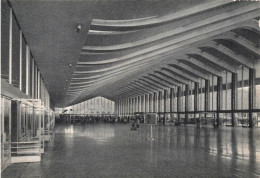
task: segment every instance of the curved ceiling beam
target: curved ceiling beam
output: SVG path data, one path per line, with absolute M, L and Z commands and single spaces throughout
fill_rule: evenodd
M 132 59 L 134 60 L 128 61 L 124 64 L 116 65 L 112 67 L 107 68 L 102 70 L 88 71 L 76 72 L 81 74 L 84 73 L 88 74 L 92 73 L 95 73 L 103 71 L 103 72 L 106 71 L 112 70 L 126 65 L 126 66 L 133 63 L 137 62 L 141 60 L 147 59 L 148 61 L 150 60 L 157 59 L 155 58 L 156 56 L 154 55 L 158 55 L 163 56 L 168 55 L 172 53 L 177 52 L 172 50 L 174 49 L 164 48 L 166 49 L 161 50 L 159 54 L 158 51 L 149 53 L 150 54 L 146 54 L 142 56 Z M 80 64 L 84 64 L 86 62 L 79 62 Z M 203 38 L 205 37 L 203 34 Z M 179 44 L 181 45 L 184 43 Z M 181 50 L 181 48 L 178 49 Z M 195 40 L 194 38 L 193 40 Z M 155 53 L 157 54 L 154 54 Z
M 107 79 L 105 80 L 96 81 L 94 82 L 99 82 L 95 84 L 95 87 L 104 86 L 106 82 L 107 83 L 112 83 L 114 87 L 114 83 L 112 82 L 116 82 L 120 80 L 118 79 L 123 79 L 127 76 L 129 76 L 129 73 L 124 73 L 120 75 L 118 76 L 119 75 L 115 75 L 115 77 L 111 78 L 112 77 L 107 77 Z M 150 69 L 150 66 L 144 65 L 146 66 L 140 66 L 138 70 L 133 71 L 134 75 L 135 74 L 139 71 L 142 73 L 144 71 L 146 71 Z M 83 89 L 81 92 L 85 92 L 86 90 Z M 88 91 L 91 91 L 91 88 L 88 88 Z M 158 61 L 154 61 L 157 63 L 158 63 Z M 81 94 L 80 92 L 79 95 Z
M 141 96 L 146 94 L 147 93 L 140 94 L 138 95 L 130 93 L 131 94 L 126 95 L 122 97 L 123 99 L 132 98 L 137 98 Z M 139 107 L 138 105 L 137 107 Z M 136 106 L 135 105 L 135 107 L 136 107 Z
M 153 90 L 161 90 L 161 87 L 159 87 L 153 84 L 151 86 L 151 83 L 144 80 L 144 79 L 140 79 L 137 81 L 135 82 L 138 82 L 143 85 L 147 87 L 152 89 Z
M 144 88 L 137 87 L 132 85 L 132 83 L 129 84 L 125 87 L 128 87 L 132 89 L 136 89 L 143 92 L 147 92 L 146 93 L 150 91 Z
M 177 70 L 177 69 L 176 68 L 176 70 Z M 190 77 L 191 77 L 191 76 L 190 75 Z
M 177 66 L 181 68 L 190 72 L 191 73 L 192 73 L 197 76 L 204 79 L 208 79 L 208 75 L 205 74 L 199 71 L 195 70 L 191 67 L 185 64 L 181 63 L 172 62 L 172 63 L 168 65 L 172 67 Z
M 236 71 L 235 67 L 231 66 L 229 63 L 224 60 L 222 60 L 210 54 L 199 49 L 192 49 L 188 51 L 187 50 L 187 55 L 191 54 L 195 54 L 201 56 L 207 60 L 224 69 L 232 73 L 235 73 Z
M 132 95 L 137 96 L 139 96 L 147 93 L 148 92 L 143 92 L 129 91 L 130 92 L 125 92 L 121 94 L 115 96 L 118 96 L 122 98 L 128 98 L 130 96 L 134 96 Z
M 144 88 L 136 87 L 135 85 L 135 87 L 130 84 L 126 85 L 128 86 L 123 87 L 124 89 L 127 88 L 129 90 L 131 91 L 129 92 L 138 90 L 140 94 L 141 93 L 148 93 L 148 91 L 143 89 Z M 116 91 L 112 93 L 114 93 L 116 96 L 117 92 Z
M 159 85 L 160 86 L 169 88 L 173 86 L 168 84 L 169 83 L 165 84 L 161 81 L 157 79 L 153 79 L 149 77 L 145 76 L 144 77 L 145 80 L 150 80 L 150 81 L 155 83 Z
M 106 71 L 102 72 L 103 73 L 98 76 L 108 76 L 110 74 L 114 74 L 118 72 L 125 72 L 126 69 L 133 68 L 137 66 L 150 64 L 151 62 L 152 61 L 147 62 L 146 60 L 140 60 L 140 61 L 133 63 L 131 63 L 131 66 L 126 66 L 113 70 L 108 71 L 108 72 Z M 90 74 L 94 75 L 97 73 L 91 74 L 93 73 L 87 73 L 83 71 L 75 71 L 74 73 L 75 75 Z M 159 59 L 157 58 L 152 60 L 154 60 L 154 62 L 156 62 L 156 59 Z M 83 67 L 84 67 L 84 64 L 79 64 Z M 88 78 L 87 76 L 86 78 Z
M 206 44 L 205 48 L 206 47 L 210 47 L 214 48 L 222 53 L 226 54 L 226 55 L 243 65 L 249 68 L 253 68 L 254 64 L 248 60 L 246 59 L 242 56 L 235 53 L 235 52 L 228 48 L 220 44 L 215 42 L 213 42 Z
M 131 86 L 132 85 L 135 87 L 140 88 L 138 87 L 143 88 L 148 91 L 147 92 L 147 93 L 152 92 L 154 92 L 154 89 L 151 89 L 151 88 L 144 85 L 140 83 L 138 83 L 135 81 L 136 82 L 131 82 Z
M 257 24 L 256 22 L 255 26 Z
M 149 17 L 140 19 L 124 20 L 109 20 L 97 19 L 93 19 L 91 25 L 96 26 L 118 27 L 128 27 L 145 26 L 154 24 L 158 24 L 167 22 L 175 20 L 186 17 L 187 16 L 214 8 L 223 5 L 230 3 L 231 2 L 225 1 L 213 1 L 205 3 L 186 9 L 170 14 L 159 17 Z
M 71 81 L 70 86 L 74 85 L 78 85 L 91 84 L 95 83 L 95 81 L 81 82 L 75 82 Z
M 150 66 L 154 64 L 156 64 L 159 62 L 157 61 L 154 62 L 152 62 L 148 65 L 142 65 L 144 66 L 140 65 L 142 66 L 139 65 L 139 67 L 134 67 L 134 70 L 132 70 L 132 67 L 127 69 L 128 70 L 123 70 L 121 71 L 123 72 L 119 73 L 115 73 L 114 75 L 107 75 L 107 76 L 102 78 L 98 80 L 92 81 L 93 82 L 111 82 L 111 80 L 116 79 L 114 80 L 118 80 L 118 78 L 119 74 L 120 74 L 120 77 L 128 76 L 130 74 L 126 72 L 129 71 L 129 70 L 136 73 L 136 72 L 140 71 L 144 71 L 149 70 Z
M 259 46 L 256 45 L 250 41 L 243 37 L 233 32 L 231 32 L 221 35 L 219 39 L 225 39 L 233 41 L 241 46 L 242 46 L 251 52 L 257 55 L 260 55 L 260 53 Z
M 191 74 L 177 68 L 174 68 L 173 70 L 173 66 L 169 66 L 168 64 L 163 66 L 160 68 L 164 68 L 168 69 L 178 75 L 182 77 L 184 81 L 185 80 L 188 81 L 190 80 L 194 82 L 197 82 L 198 78 L 194 77 L 194 75 L 191 75 Z
M 161 71 L 155 71 L 155 73 L 160 74 L 158 75 L 163 76 L 171 80 L 179 83 L 188 84 L 189 81 L 183 78 L 176 75 L 170 70 L 166 68 L 162 67 L 164 68 L 161 68 Z
M 91 28 L 88 32 L 88 35 L 118 35 L 132 33 L 140 31 L 140 30 L 125 31 L 109 31 L 95 30 L 91 30 Z
M 219 12 L 219 14 L 211 17 L 209 16 L 206 18 L 189 24 L 185 26 L 178 27 L 172 30 L 154 35 L 150 37 L 132 42 L 119 44 L 115 45 L 101 46 L 84 46 L 83 45 L 82 50 L 93 51 L 102 51 L 106 52 L 113 51 L 123 50 L 136 47 L 154 42 L 159 41 L 163 39 L 167 39 L 173 36 L 175 36 L 183 34 L 186 32 L 200 29 L 205 28 L 206 25 L 214 23 L 218 21 L 226 19 L 231 17 L 233 16 L 227 16 L 227 14 L 223 12 L 224 13 Z M 235 13 L 231 15 L 237 15 L 237 13 Z M 174 38 L 173 41 L 174 41 L 178 40 Z M 232 12 L 232 9 L 228 10 Z M 237 7 L 233 7 L 231 8 L 236 8 Z
M 156 72 L 154 72 L 151 74 L 149 73 L 148 75 L 151 77 L 155 78 L 161 81 L 161 82 L 169 84 L 173 86 L 179 86 L 179 83 L 174 81 L 169 81 L 168 79 L 170 78 L 163 76 L 160 77 L 156 75 Z
M 240 27 L 244 25 L 248 25 L 248 22 L 242 22 L 256 16 L 260 13 L 260 9 L 254 9 L 257 7 L 253 6 L 255 7 L 251 7 L 247 10 L 250 11 L 244 14 L 240 14 L 234 17 L 218 22 L 217 23 L 206 28 L 207 27 L 200 27 L 203 29 L 199 30 L 196 30 L 196 31 L 192 33 L 188 33 L 187 35 L 181 35 L 178 40 L 176 40 L 173 42 L 169 42 L 163 43 L 146 48 L 130 54 L 125 55 L 121 57 L 109 59 L 104 61 L 90 62 L 78 62 L 78 64 L 101 64 L 115 62 L 130 59 L 134 57 L 137 57 L 135 58 L 130 61 L 126 61 L 124 65 L 126 65 L 132 62 L 136 62 L 143 59 L 144 58 L 151 57 L 174 50 L 175 50 L 184 46 L 188 44 L 202 40 L 219 34 L 233 29 L 237 27 Z M 111 70 L 117 67 L 119 67 L 123 65 L 121 63 L 120 65 L 111 67 L 109 70 Z M 97 71 L 92 71 L 88 73 L 99 72 Z M 143 54 L 143 56 L 139 57 L 136 56 L 142 55 L 140 54 Z M 99 71 L 104 71 L 108 70 L 108 69 L 105 70 L 101 70 Z M 253 9 L 255 10 L 250 10 Z
M 141 81 L 139 82 L 144 82 L 148 84 L 149 87 L 153 87 L 151 86 L 155 87 L 156 90 L 156 88 L 159 89 L 163 90 L 165 86 L 164 87 L 160 85 L 157 85 L 157 83 L 153 83 L 146 80 L 148 79 L 143 78 L 139 79 Z
M 143 93 L 147 92 L 139 89 L 140 88 L 134 88 L 132 85 L 132 87 L 128 85 L 129 86 L 125 86 L 118 90 L 112 93 L 115 95 L 120 95 L 125 93 L 128 92 Z
M 134 90 L 126 89 L 126 90 L 119 93 L 114 94 L 117 96 L 120 96 L 128 94 L 132 94 L 139 95 L 144 93 L 142 92 L 141 92 Z
M 198 51 L 192 50 L 192 53 L 200 53 L 198 54 L 219 66 L 226 69 L 227 70 L 234 73 L 235 71 L 235 69 L 226 62 L 224 61 L 222 61 L 213 56 L 212 55 L 201 52 L 201 50 L 196 50 Z M 230 37 L 231 31 L 229 34 L 229 32 L 226 34 L 222 34 L 221 37 L 223 36 L 224 37 Z M 219 39 L 219 37 L 214 37 L 214 39 Z M 250 45 L 247 45 L 248 48 L 249 46 Z M 246 43 L 250 44 L 249 42 Z M 249 49 L 250 51 L 251 47 Z M 258 48 L 257 50 L 259 51 Z M 189 50 L 188 52 L 190 52 Z M 252 46 L 251 44 L 250 47 L 251 45 Z
M 222 76 L 222 72 L 202 62 L 201 62 L 198 60 L 192 57 L 186 56 L 182 57 L 181 58 L 179 61 L 182 61 L 183 60 L 188 62 L 191 63 L 191 64 L 201 68 L 209 73 L 210 73 L 216 76 L 220 76 L 218 77 Z

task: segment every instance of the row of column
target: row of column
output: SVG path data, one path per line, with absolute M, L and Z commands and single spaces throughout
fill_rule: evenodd
M 190 85 L 188 84 L 185 85 L 186 89 L 184 93 L 182 91 L 182 87 L 180 86 L 173 88 L 166 89 L 129 98 L 116 101 L 116 113 L 120 116 L 132 115 L 138 112 L 145 113 L 149 113 L 149 112 L 162 114 L 167 112 L 168 113 L 177 113 L 179 119 L 181 114 L 185 114 L 185 118 L 184 123 L 187 124 L 188 122 L 188 114 L 195 113 L 198 111 L 199 93 L 199 83 L 194 81 L 194 90 L 192 91 L 190 89 Z M 249 110 L 245 111 L 249 113 L 249 127 L 253 127 L 252 113 L 255 103 L 255 69 L 249 69 Z M 237 112 L 237 74 L 232 72 L 231 95 L 231 114 L 232 126 L 236 126 L 235 117 L 235 112 Z M 223 102 L 223 77 L 217 77 L 217 99 L 216 97 L 217 109 L 216 111 L 218 119 L 220 115 Z M 204 105 L 204 111 L 210 111 L 210 84 L 209 80 L 205 80 L 205 87 L 203 92 L 205 96 Z M 194 96 L 194 111 L 190 111 L 189 106 L 190 100 L 190 90 Z M 185 110 L 181 112 L 182 102 L 182 96 L 185 96 Z M 174 105 L 177 105 L 177 111 L 174 112 Z M 177 98 L 177 102 L 174 102 L 174 98 Z M 220 124 L 219 118 L 218 120 L 219 124 Z

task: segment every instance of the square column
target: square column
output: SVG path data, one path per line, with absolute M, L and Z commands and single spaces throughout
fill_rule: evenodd
M 127 99 L 128 107 L 128 115 L 130 115 L 130 108 L 131 102 L 130 98 Z
M 173 112 L 174 110 L 174 88 L 170 88 L 170 112 Z
M 153 112 L 158 112 L 158 109 L 157 111 L 158 107 L 157 100 L 158 100 L 158 96 L 157 92 L 154 92 L 153 95 L 154 95 L 153 98 Z
M 199 83 L 198 82 L 194 82 L 194 112 L 198 111 L 198 102 L 199 104 L 198 96 L 199 90 L 198 92 L 199 88 Z
M 185 87 L 185 117 L 184 124 L 188 124 L 188 118 L 189 114 L 188 116 L 189 106 L 189 88 L 190 90 L 189 84 L 186 84 Z
M 223 91 L 222 93 L 223 87 L 222 89 L 223 83 L 223 78 L 221 77 L 217 77 L 217 125 L 221 125 L 221 121 L 219 111 L 220 113 L 220 109 L 221 111 L 223 107 Z
M 209 99 L 209 91 L 210 85 L 209 80 L 205 80 L 205 104 L 204 102 L 205 106 L 204 109 L 205 107 L 205 111 L 209 111 L 209 107 L 210 109 L 209 104 L 210 106 Z
M 177 91 L 177 105 L 178 119 L 178 124 L 180 122 L 180 118 L 181 106 L 181 97 L 182 91 L 181 86 L 178 86 Z
M 233 127 L 237 125 L 237 122 L 235 116 L 235 111 L 237 108 L 237 73 L 232 73 L 232 78 L 231 93 L 231 119 L 232 125 Z
M 158 112 L 161 113 L 162 111 L 162 95 L 163 95 L 162 91 L 159 91 L 158 102 Z
M 145 94 L 145 113 L 148 112 L 149 112 L 149 98 L 148 94 Z
M 134 102 L 134 98 L 135 97 L 131 98 L 132 102 L 131 105 L 132 103 L 131 107 L 132 106 L 131 114 L 133 115 L 134 113 L 134 106 L 135 100 Z
M 256 125 L 255 124 L 253 120 L 253 115 L 252 111 L 255 107 L 256 99 L 255 101 L 256 96 L 256 92 L 255 83 L 256 73 L 255 69 L 249 69 L 249 97 L 248 95 L 249 99 L 249 127 L 252 128 Z
M 168 94 L 168 90 L 165 89 L 163 92 L 163 97 L 164 95 L 163 99 L 164 105 L 163 112 L 167 112 L 167 102 Z
M 149 112 L 154 112 L 153 109 L 154 109 L 153 104 L 153 94 L 151 93 L 149 93 Z
M 144 95 L 141 95 L 141 112 L 145 112 L 144 106 L 145 108 L 144 104 L 144 102 L 145 98 Z
M 138 112 L 141 112 L 141 98 L 142 97 L 138 96 Z
M 167 102 L 168 94 L 168 90 L 165 89 L 163 92 L 164 98 L 163 96 L 164 100 L 163 98 L 164 106 L 163 110 L 164 114 L 164 121 L 163 119 L 164 122 L 162 123 L 166 124 L 166 116 L 165 112 L 167 112 Z

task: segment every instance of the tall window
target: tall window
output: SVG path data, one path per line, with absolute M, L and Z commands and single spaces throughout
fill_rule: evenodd
M 2 16 L 1 21 L 1 78 L 9 82 L 9 35 L 10 17 L 10 9 L 6 1 L 2 1 L 1 6 L 2 4 L 1 11 Z
M 20 72 L 20 30 L 18 25 L 13 15 L 12 22 L 12 85 L 18 88 L 19 88 Z

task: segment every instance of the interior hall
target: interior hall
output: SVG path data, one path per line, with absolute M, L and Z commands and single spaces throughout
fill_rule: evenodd
M 1 160 L 1 177 L 6 178 L 28 178 L 32 177 L 55 178 L 98 177 L 121 178 L 203 177 L 260 177 L 260 0 L 95 0 L 1 0 Z

